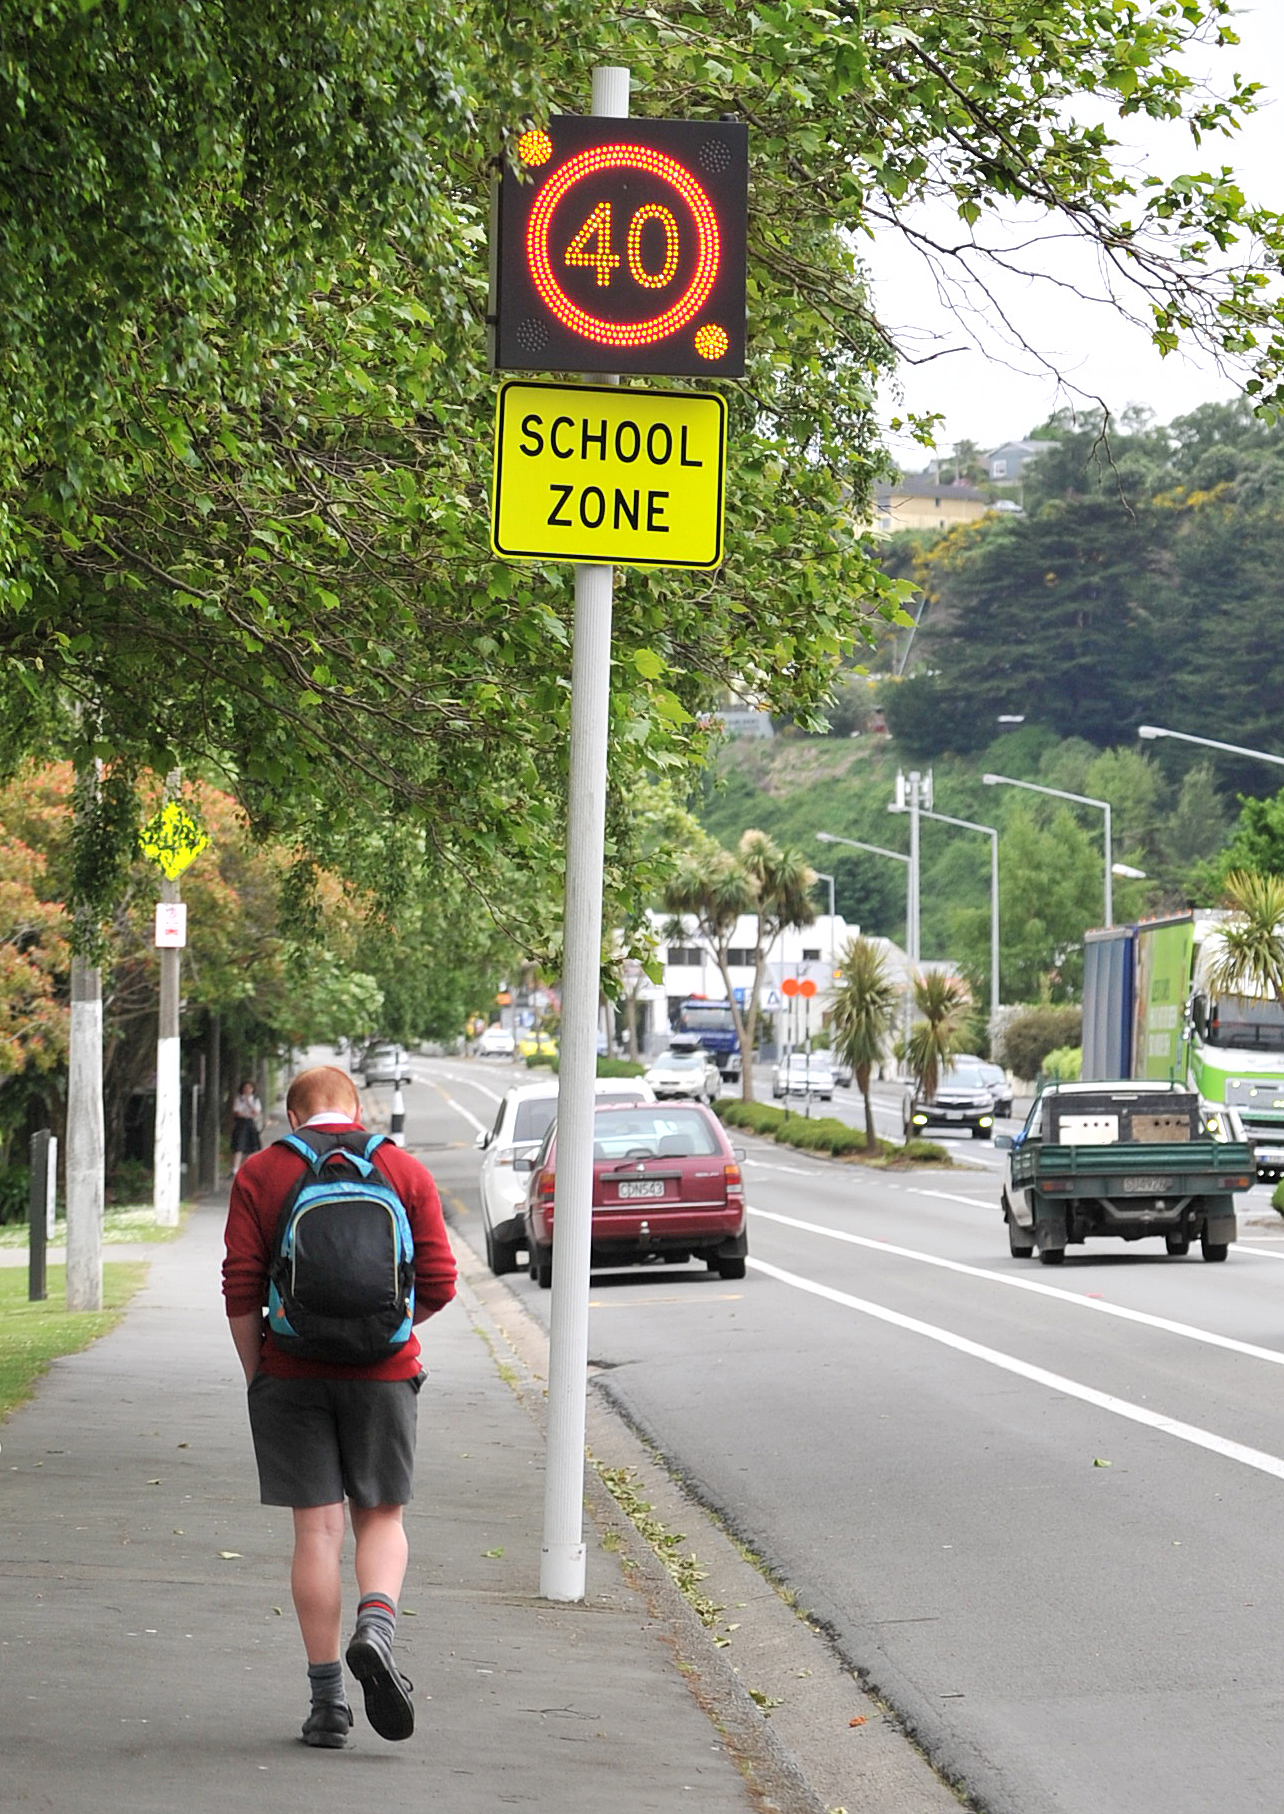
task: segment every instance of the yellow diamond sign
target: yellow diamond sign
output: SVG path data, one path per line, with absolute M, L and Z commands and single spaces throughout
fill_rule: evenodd
M 168 880 L 176 880 L 208 844 L 208 836 L 178 802 L 170 800 L 140 830 L 140 848 L 143 855 L 156 862 Z

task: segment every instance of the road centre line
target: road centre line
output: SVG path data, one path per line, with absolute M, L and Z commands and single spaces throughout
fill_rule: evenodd
M 501 1100 L 501 1095 L 482 1082 L 469 1076 L 452 1073 L 445 1073 L 449 1081 L 456 1086 L 462 1084 L 477 1090 L 497 1103 Z M 436 1084 L 436 1078 L 431 1072 L 415 1078 L 418 1082 Z
M 746 1263 L 754 1270 L 794 1288 L 926 1338 L 995 1367 L 1118 1416 L 1269 1475 L 1284 1480 L 1284 1459 L 1231 1441 L 1220 1436 L 1079 1383 L 935 1326 L 780 1269 L 751 1256 Z
M 1083 1295 L 1031 1279 L 996 1272 L 905 1247 L 751 1207 L 750 1215 L 834 1240 L 1020 1290 L 1060 1300 L 1098 1314 L 1106 1315 L 1277 1365 L 1284 1365 L 1284 1351 L 1274 1350 L 1224 1336 L 1197 1327 Z
M 749 1158 L 744 1161 L 745 1166 L 802 1177 L 820 1177 L 828 1175 L 819 1168 L 808 1169 Z

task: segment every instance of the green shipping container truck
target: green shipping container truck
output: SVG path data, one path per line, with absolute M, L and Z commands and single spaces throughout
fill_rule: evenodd
M 1284 1176 L 1284 1009 L 1270 996 L 1228 994 L 1215 988 L 1213 980 L 1221 950 L 1221 913 L 1198 912 L 1089 933 L 1085 941 L 1083 1076 L 1084 1081 L 1137 1080 L 1183 1082 L 1198 1093 L 1212 1126 L 1221 1112 L 1221 1130 L 1227 1138 L 1246 1137 L 1253 1148 L 1257 1177 L 1270 1181 Z

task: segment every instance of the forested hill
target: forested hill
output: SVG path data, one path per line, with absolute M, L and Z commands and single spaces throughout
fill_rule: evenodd
M 1138 724 L 1150 721 L 1249 746 L 1276 748 L 1284 718 L 1284 668 L 1278 651 L 1284 624 L 1284 430 L 1261 423 L 1242 405 L 1208 406 L 1164 429 L 1126 416 L 1122 431 L 1103 438 L 1096 424 L 1072 432 L 1062 418 L 1034 432 L 1058 443 L 1035 463 L 1025 489 L 1024 514 L 994 516 L 915 551 L 913 574 L 925 591 L 923 617 L 906 680 L 885 690 L 888 719 L 904 752 L 922 758 L 985 748 L 1000 714 L 1013 714 L 1101 749 L 1133 742 Z M 1263 791 L 1262 769 L 1245 764 L 1222 775 L 1246 791 Z
M 820 829 L 906 853 L 908 823 L 890 812 L 897 767 L 933 769 L 936 811 L 999 828 L 1003 999 L 1075 995 L 1083 929 L 1104 918 L 1102 812 L 981 780 L 987 770 L 1112 803 L 1115 859 L 1145 872 L 1140 880 L 1114 880 L 1115 919 L 1216 899 L 1220 877 L 1234 860 L 1284 868 L 1284 806 L 1273 799 L 1282 772 L 1176 743 L 1140 743 L 1136 726 L 1145 722 L 1284 753 L 1284 432 L 1257 422 L 1245 406 L 1210 406 L 1164 429 L 1130 417 L 1109 440 L 1057 420 L 1035 432 L 1059 443 L 1035 465 L 1019 514 L 1003 513 L 929 543 L 898 537 L 888 560 L 922 584 L 925 606 L 902 679 L 906 632 L 884 642 L 869 679 L 852 676 L 841 690 L 828 737 L 803 737 L 785 726 L 773 741 L 727 744 L 700 801 L 701 822 L 726 845 L 751 825 L 802 847 L 815 867 L 834 874 L 837 910 L 869 932 L 904 939 L 906 865 L 815 839 Z M 979 988 L 988 988 L 990 839 L 925 821 L 922 834 L 923 955 L 960 960 Z M 877 733 L 873 705 L 882 707 L 891 735 Z M 1269 802 L 1241 814 L 1241 794 Z

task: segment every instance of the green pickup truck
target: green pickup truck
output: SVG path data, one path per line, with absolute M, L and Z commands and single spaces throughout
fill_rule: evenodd
M 1007 1152 L 1001 1204 L 1012 1254 L 1054 1265 L 1063 1261 L 1067 1246 L 1097 1236 L 1116 1236 L 1128 1241 L 1162 1236 L 1170 1255 L 1183 1256 L 1198 1237 L 1204 1260 L 1223 1261 L 1237 1232 L 1233 1193 L 1248 1189 L 1256 1177 L 1251 1149 L 1242 1142 L 1213 1138 L 1196 1093 L 1175 1084 L 1135 1082 L 1050 1084 L 1037 1099 L 1019 1136 L 997 1136 L 995 1146 Z

